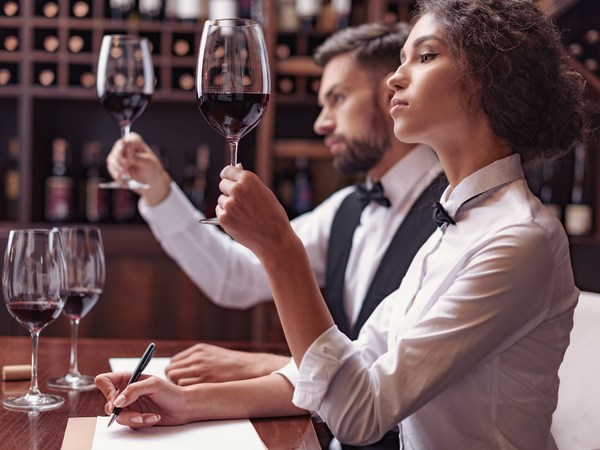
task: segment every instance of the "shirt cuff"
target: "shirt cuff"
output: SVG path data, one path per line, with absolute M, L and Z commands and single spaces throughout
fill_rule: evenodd
M 285 377 L 291 383 L 293 387 L 296 387 L 298 378 L 298 369 L 295 363 L 293 358 L 290 358 L 290 363 L 278 370 L 271 373 L 274 374 L 279 374 Z
M 138 204 L 139 211 L 143 218 L 148 222 L 152 223 L 155 228 L 159 230 L 161 235 L 174 235 L 186 228 L 191 220 L 199 220 L 205 217 L 194 206 L 185 195 L 176 183 L 172 180 L 169 194 L 159 203 L 151 207 L 147 205 L 145 199 L 141 197 Z M 175 218 L 179 220 L 172 220 Z
M 299 367 L 298 378 L 293 397 L 293 403 L 299 407 L 311 411 L 318 411 L 325 396 L 332 380 L 341 366 L 351 357 L 359 351 L 354 348 L 351 340 L 346 336 L 334 325 L 326 331 L 314 341 L 305 354 Z

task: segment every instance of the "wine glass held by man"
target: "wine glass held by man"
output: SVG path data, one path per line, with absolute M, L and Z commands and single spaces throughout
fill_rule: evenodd
M 135 37 L 124 35 L 104 35 L 98 60 L 97 79 L 97 91 L 98 97 L 105 108 L 118 123 L 121 131 L 121 139 L 128 141 L 132 124 L 146 109 L 154 92 L 155 76 L 148 38 Z M 101 184 L 100 187 L 111 189 L 148 189 L 147 185 L 142 184 L 131 178 L 130 174 L 123 172 L 117 180 Z
M 451 183 L 440 199 L 435 216 L 442 223 L 416 255 L 398 291 L 387 297 L 364 325 L 357 341 L 350 341 L 334 327 L 303 250 L 274 194 L 252 173 L 235 166 L 223 169 L 217 216 L 226 231 L 256 254 L 267 271 L 288 344 L 300 373 L 294 390 L 276 375 L 246 381 L 178 387 L 187 395 L 185 420 L 271 416 L 303 410 L 316 411 L 342 443 L 358 445 L 376 441 L 395 424 L 399 426 L 403 448 L 557 448 L 549 431 L 559 384 L 557 372 L 568 344 L 579 291 L 574 284 L 566 235 L 560 223 L 529 191 L 521 166 L 565 154 L 585 138 L 587 128 L 583 102 L 584 83 L 563 52 L 560 37 L 551 21 L 529 0 L 418 0 L 419 17 L 401 53 L 401 65 L 387 83 L 395 92 L 390 113 L 394 119 L 396 136 L 403 141 L 428 143 L 437 153 Z M 158 409 L 147 410 L 158 415 L 169 400 L 156 386 L 167 386 L 167 381 L 142 381 L 121 391 L 123 407 L 150 399 Z M 98 376 L 96 383 L 112 402 L 115 387 L 124 388 L 116 373 Z
M 32 338 L 32 366 L 31 383 L 28 393 L 23 396 L 5 398 L 2 403 L 7 409 L 25 411 L 42 411 L 55 409 L 64 404 L 64 399 L 60 396 L 41 393 L 38 387 L 38 340 L 41 330 L 59 316 L 64 306 L 67 295 L 67 281 L 66 266 L 62 241 L 59 231 L 55 228 L 51 230 L 10 230 L 5 254 L 2 280 L 4 300 L 11 315 L 22 325 L 29 330 Z
M 84 226 L 59 228 L 64 243 L 68 277 L 68 294 L 63 313 L 70 318 L 72 339 L 69 371 L 64 377 L 48 379 L 47 384 L 51 388 L 71 390 L 88 390 L 95 389 L 94 378 L 80 373 L 78 365 L 78 350 L 77 343 L 79 323 L 95 305 L 103 291 L 105 279 L 105 258 L 100 229 L 96 227 Z

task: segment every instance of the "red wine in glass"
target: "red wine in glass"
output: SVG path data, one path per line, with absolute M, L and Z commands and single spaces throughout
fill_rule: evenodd
M 258 124 L 266 112 L 269 101 L 270 94 L 246 93 L 229 93 L 219 92 L 217 93 L 204 93 L 198 97 L 198 105 L 204 117 L 213 128 L 228 139 L 239 139 L 245 135 Z
M 2 283 L 4 302 L 10 314 L 16 321 L 29 330 L 32 338 L 32 361 L 31 382 L 29 390 L 25 395 L 18 397 L 9 397 L 2 400 L 4 407 L 11 410 L 28 411 L 42 411 L 55 409 L 64 404 L 64 398 L 54 395 L 41 393 L 38 386 L 38 341 L 41 330 L 59 316 L 64 306 L 67 293 L 67 269 L 63 244 L 60 232 L 55 228 L 50 230 L 34 229 L 10 230 L 5 253 L 2 277 Z
M 100 98 L 100 100 L 104 107 L 116 120 L 119 124 L 126 123 L 132 123 L 144 112 L 150 101 L 151 95 L 139 93 L 107 91 L 104 96 Z
M 98 62 L 96 87 L 98 97 L 107 111 L 117 120 L 121 131 L 121 137 L 126 143 L 129 139 L 130 129 L 132 124 L 145 110 L 154 91 L 155 79 L 153 62 L 148 38 L 142 37 L 114 34 L 116 35 L 105 35 L 102 40 Z M 116 189 L 148 189 L 149 185 L 133 180 L 128 173 L 123 173 L 118 180 L 99 184 L 101 188 Z
M 95 389 L 94 377 L 81 374 L 78 368 L 77 341 L 79 322 L 91 309 L 95 305 L 102 293 L 105 281 L 105 259 L 100 229 L 96 227 L 86 226 L 74 226 L 59 228 L 65 247 L 65 255 L 68 271 L 68 286 L 65 305 L 63 311 L 70 319 L 72 340 L 69 370 L 65 376 L 57 378 L 51 378 L 46 381 L 47 385 L 56 389 L 79 390 L 88 390 Z
M 263 32 L 259 22 L 246 19 L 220 19 L 205 21 L 198 56 L 196 87 L 196 97 L 200 111 L 211 126 L 228 140 L 230 151 L 230 164 L 236 167 L 237 159 L 238 141 L 260 122 L 266 111 L 269 103 L 270 91 L 270 76 L 267 50 Z M 220 224 L 217 218 L 201 219 L 202 224 Z
M 102 290 L 82 287 L 78 288 L 69 288 L 66 301 L 63 312 L 72 319 L 80 319 L 86 316 L 88 313 L 96 303 L 102 293 Z
M 16 301 L 7 303 L 7 307 L 12 316 L 27 329 L 34 331 L 40 331 L 47 325 L 52 322 L 60 315 L 62 308 L 62 303 L 50 300 L 26 301 Z

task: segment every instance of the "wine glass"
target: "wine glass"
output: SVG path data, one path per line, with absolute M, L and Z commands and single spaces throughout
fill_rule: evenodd
M 153 64 L 149 44 L 147 38 L 122 35 L 105 35 L 103 38 L 98 62 L 97 79 L 97 91 L 98 97 L 105 108 L 117 121 L 121 130 L 121 137 L 125 142 L 129 141 L 130 128 L 133 122 L 144 112 L 153 94 L 155 81 Z M 99 187 L 113 189 L 148 189 L 149 185 L 140 183 L 132 179 L 129 174 L 123 174 L 121 179 L 105 183 L 100 183 Z
M 270 94 L 270 76 L 267 50 L 262 29 L 258 22 L 246 19 L 219 19 L 205 22 L 202 35 L 198 57 L 196 87 L 198 105 L 204 117 L 212 127 L 228 140 L 232 166 L 237 165 L 237 152 L 239 140 L 257 125 L 266 112 Z M 217 217 L 199 221 L 205 224 L 219 224 Z
M 94 377 L 82 375 L 78 369 L 77 340 L 79 322 L 91 309 L 96 303 L 103 291 L 105 279 L 105 260 L 102 240 L 100 231 L 97 227 L 85 226 L 59 228 L 65 249 L 65 258 L 67 266 L 67 285 L 68 291 L 63 313 L 70 318 L 72 334 L 72 341 L 69 371 L 64 377 L 49 379 L 46 384 L 52 388 L 74 390 L 90 390 L 95 388 Z
M 30 390 L 23 396 L 3 399 L 3 405 L 8 409 L 31 411 L 40 411 L 58 408 L 64 403 L 64 399 L 56 395 L 43 394 L 39 391 L 37 374 L 38 350 L 38 339 L 41 330 L 59 316 L 64 306 L 67 294 L 67 272 L 61 235 L 57 229 L 50 230 L 10 230 L 4 261 L 2 280 L 4 299 L 9 312 L 18 322 L 30 331 L 32 338 L 32 369 Z

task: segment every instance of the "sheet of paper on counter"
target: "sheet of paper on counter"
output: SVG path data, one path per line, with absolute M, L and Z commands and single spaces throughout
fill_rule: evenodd
M 156 426 L 135 431 L 126 426 L 122 426 L 115 422 L 107 429 L 109 417 L 100 415 L 97 419 L 92 450 L 162 450 L 167 449 L 188 450 L 262 450 L 266 449 L 251 422 L 247 419 L 236 420 L 197 422 L 179 426 Z

